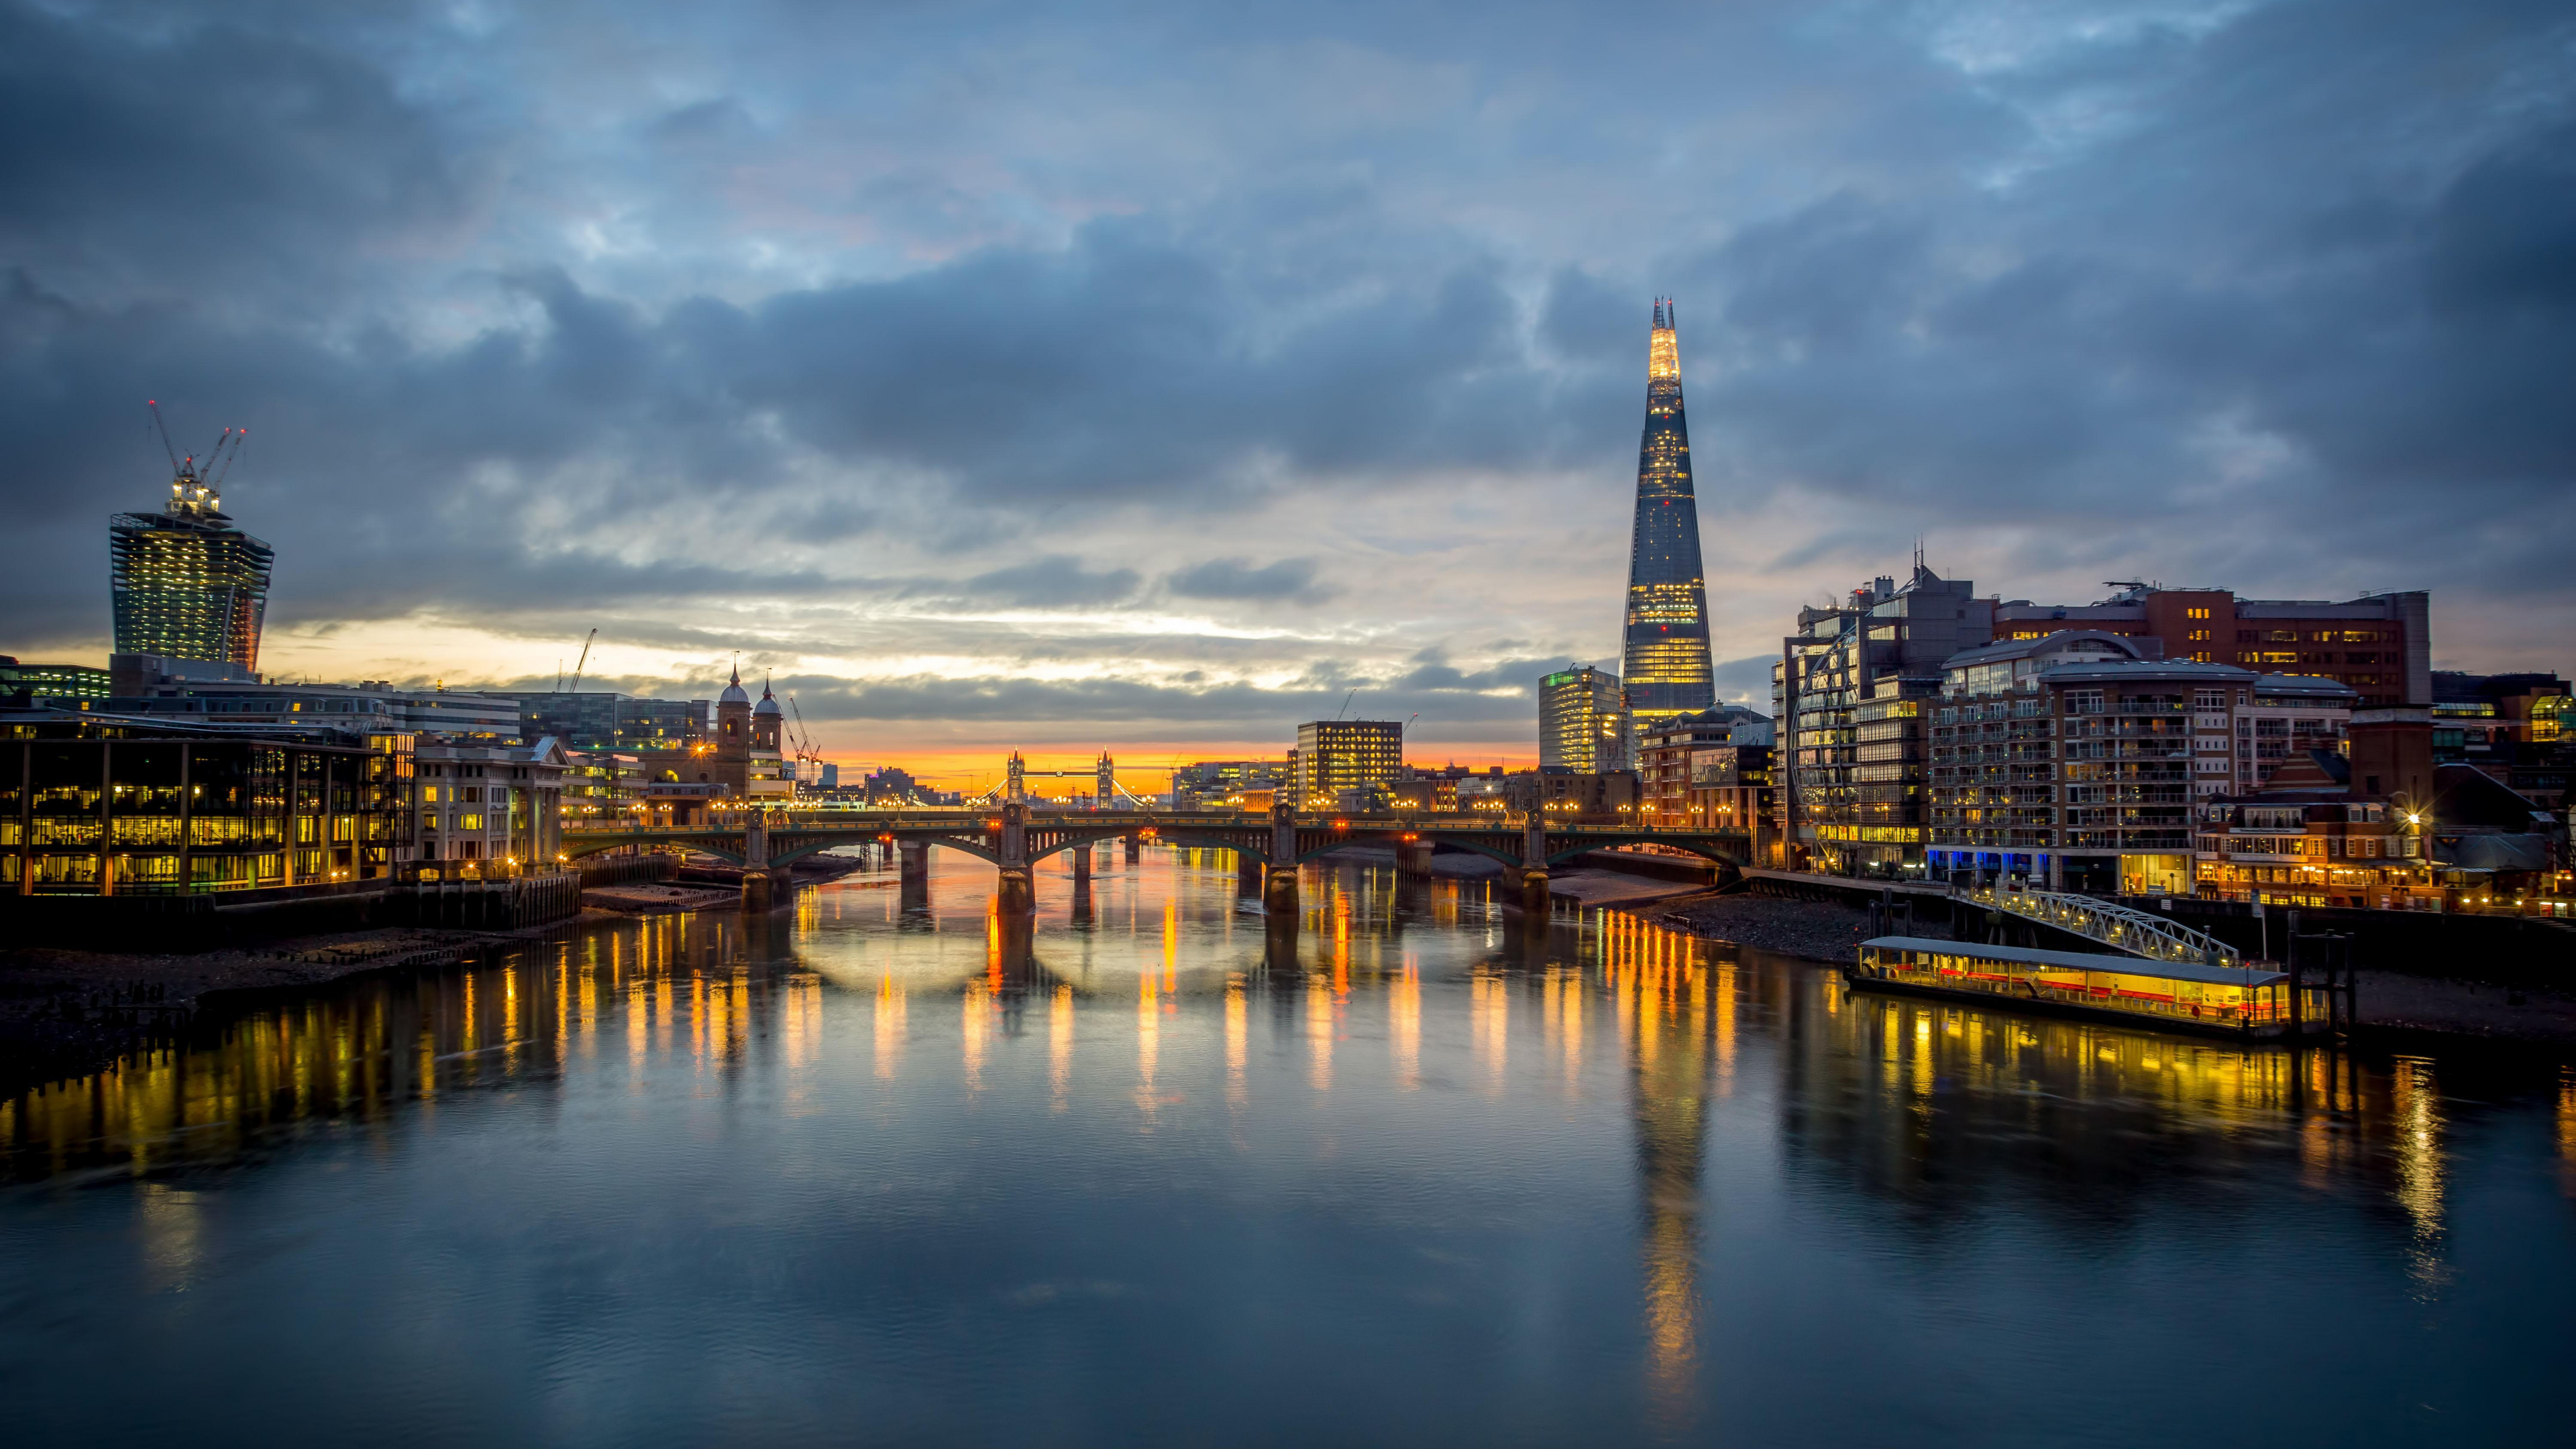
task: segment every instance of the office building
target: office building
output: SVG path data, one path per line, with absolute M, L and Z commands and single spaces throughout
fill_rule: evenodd
M 1618 678 L 1590 667 L 1569 665 L 1568 669 L 1543 676 L 1539 687 L 1539 766 L 1583 773 L 1626 770 L 1632 767 L 1629 719 Z
M 521 713 L 516 699 L 506 695 L 401 686 L 377 680 L 351 685 L 283 684 L 244 678 L 196 677 L 205 667 L 187 660 L 120 654 L 110 661 L 115 693 L 103 708 L 121 715 L 242 727 L 288 726 L 315 723 L 369 733 L 431 734 L 494 743 L 516 741 L 521 737 Z
M 1638 736 L 1664 720 L 1706 709 L 1715 702 L 1701 546 L 1671 301 L 1656 302 L 1650 340 L 1648 401 L 1641 444 L 1621 671 L 1632 728 Z
M 256 730 L 53 710 L 11 713 L 0 727 L 0 875 L 21 895 L 231 894 L 388 878 L 408 853 L 413 740 L 406 734 L 376 734 L 320 723 Z
M 2344 602 L 2241 599 L 2221 589 L 2170 589 L 2142 582 L 2113 582 L 2113 595 L 2089 605 L 2037 605 L 2028 600 L 2005 601 L 1994 607 L 1994 637 L 1999 640 L 2037 638 L 2058 630 L 2082 629 L 2159 642 L 2163 658 L 2231 664 L 2260 673 L 2322 676 L 2351 687 L 2363 707 L 2420 706 L 2433 702 L 2429 631 L 2429 595 L 2421 591 L 2368 594 Z
M 1776 737 L 1772 720 L 1742 705 L 1724 705 L 1663 721 L 1640 738 L 1640 816 L 1647 825 L 1678 827 L 1690 825 L 1695 753 L 1703 749 L 1730 746 L 1770 749 Z
M 126 513 L 110 517 L 112 611 L 115 652 L 230 664 L 247 674 L 255 673 L 274 554 L 269 545 L 235 527 L 223 511 L 214 485 L 201 477 L 195 459 L 175 460 L 171 494 L 160 514 Z
M 0 709 L 61 708 L 71 709 L 102 708 L 110 696 L 110 671 L 93 667 L 61 664 L 23 664 L 13 657 L 0 654 Z
M 1274 792 L 1288 779 L 1288 767 L 1279 759 L 1259 760 L 1199 761 L 1177 766 L 1172 773 L 1172 808 L 1182 810 L 1245 808 L 1240 801 L 1247 791 Z
M 1941 579 L 1918 558 L 1906 582 L 1882 575 L 1835 605 L 1801 609 L 1798 634 L 1784 639 L 1782 662 L 1773 668 L 1773 711 L 1780 737 L 1773 768 L 1783 863 L 1791 868 L 1888 877 L 1922 870 L 1924 860 L 1925 704 L 1940 693 L 1944 661 L 1992 639 L 1993 603 L 1976 597 L 1971 581 Z
M 513 691 L 502 695 L 517 701 L 520 713 L 519 738 L 530 740 L 554 736 L 569 750 L 687 753 L 707 740 L 710 701 L 629 697 L 611 692 Z
M 1292 786 L 1294 807 L 1302 811 L 1338 810 L 1344 791 L 1368 791 L 1398 777 L 1403 769 L 1403 725 L 1401 721 L 1341 720 L 1299 724 Z
M 1752 837 L 1751 862 L 1758 866 L 1769 865 L 1774 857 L 1770 838 L 1774 806 L 1771 781 L 1772 745 L 1724 745 L 1694 748 L 1689 755 L 1689 786 L 1686 825 L 1694 829 L 1745 830 Z
M 558 742 L 549 737 L 527 745 L 473 742 L 421 742 L 415 750 L 414 807 L 417 812 L 416 853 L 411 873 L 428 880 L 490 880 L 558 868 L 562 851 L 562 795 L 568 759 Z
M 1926 865 L 1934 877 L 2021 878 L 2048 888 L 2107 894 L 2188 894 L 2194 877 L 2192 834 L 2195 802 L 2255 790 L 2297 758 L 2339 751 L 2355 695 L 2332 680 L 2258 674 L 2232 665 L 2148 657 L 2151 643 L 2102 631 L 2070 630 L 1963 651 L 1946 663 L 1939 697 L 1926 705 L 1930 723 Z

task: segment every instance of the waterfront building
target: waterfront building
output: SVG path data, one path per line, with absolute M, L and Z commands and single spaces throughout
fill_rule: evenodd
M 1172 772 L 1172 808 L 1179 810 L 1241 808 L 1232 802 L 1246 791 L 1276 791 L 1288 778 L 1287 766 L 1279 759 L 1257 760 L 1199 761 L 1177 766 Z
M 2018 877 L 2046 887 L 2106 894 L 2189 893 L 2194 876 L 2192 826 L 2194 802 L 2255 790 L 2308 751 L 2339 752 L 2354 696 L 2350 688 L 2319 678 L 2260 675 L 2233 665 L 2146 657 L 2150 644 L 2104 631 L 2071 630 L 1964 651 L 1946 663 L 1940 697 L 1930 705 L 1927 867 L 1939 876 Z
M 490 880 L 556 868 L 562 853 L 562 795 L 567 758 L 558 741 L 548 737 L 526 745 L 464 741 L 422 741 L 416 746 L 413 808 L 417 811 L 416 853 L 411 872 L 425 880 Z
M 1903 583 L 1881 575 L 1834 606 L 1802 608 L 1796 635 L 1784 638 L 1782 660 L 1772 671 L 1772 708 L 1781 736 L 1774 764 L 1776 809 L 1783 864 L 1847 874 L 1891 877 L 1924 869 L 1926 739 L 1923 709 L 1940 692 L 1943 663 L 1953 655 L 1992 640 L 1993 603 L 1976 597 L 1971 581 L 1942 579 L 1917 556 L 1911 576 Z
M 1715 701 L 1701 545 L 1671 301 L 1656 302 L 1650 339 L 1648 400 L 1640 453 L 1621 669 L 1626 706 L 1638 736 L 1661 721 L 1709 708 Z
M 1770 860 L 1769 837 L 1774 808 L 1771 774 L 1773 746 L 1752 744 L 1728 745 L 1694 748 L 1689 755 L 1690 774 L 1686 825 L 1701 829 L 1745 829 L 1753 834 L 1752 860 L 1758 865 Z
M 2073 628 L 2160 642 L 2162 658 L 2232 664 L 2262 673 L 2319 675 L 2350 686 L 2364 708 L 2432 703 L 2428 594 L 2421 591 L 2368 594 L 2343 602 L 2240 599 L 2224 589 L 2170 589 L 2142 582 L 2114 582 L 2112 596 L 2089 605 L 2039 605 L 2025 599 L 2002 602 L 1994 608 L 1994 638 L 2027 639 Z
M 1623 701 L 1621 680 L 1592 667 L 1573 665 L 1542 677 L 1539 687 L 1539 765 L 1584 773 L 1632 768 L 1629 715 Z
M 1690 824 L 1695 752 L 1721 746 L 1771 748 L 1775 737 L 1773 721 L 1748 707 L 1729 704 L 1665 720 L 1641 736 L 1639 749 L 1641 790 L 1639 816 L 1646 824 L 1677 827 Z
M 110 696 L 110 674 L 106 669 L 68 664 L 23 664 L 11 656 L 0 655 L 0 708 L 21 709 L 56 708 L 80 709 L 104 707 Z
M 408 734 L 367 732 L 320 723 L 258 730 L 55 710 L 0 713 L 0 878 L 20 895 L 168 895 L 281 891 L 388 878 L 408 848 L 413 739 Z
M 1459 810 L 1459 777 L 1447 774 L 1421 774 L 1387 783 L 1384 790 L 1390 808 L 1406 814 L 1449 814 Z
M 200 477 L 194 458 L 175 462 L 171 493 L 160 514 L 119 513 L 109 521 L 114 652 L 230 664 L 247 674 L 255 673 L 274 554 L 269 545 L 233 526 L 213 485 Z
M 2483 676 L 2437 670 L 2433 675 L 2430 747 L 2435 761 L 2473 765 L 2545 807 L 2558 810 L 2567 804 L 2569 779 L 2576 766 L 2576 736 L 2569 729 L 2576 716 L 2567 679 L 2548 673 L 2520 673 Z
M 1374 789 L 1399 776 L 1403 769 L 1403 721 L 1337 720 L 1300 723 L 1292 784 L 1293 805 L 1300 811 L 1338 810 L 1342 791 Z
M 115 693 L 104 707 L 114 713 L 173 721 L 252 727 L 289 726 L 316 722 L 366 733 L 429 733 L 498 743 L 520 739 L 521 715 L 516 699 L 506 695 L 397 686 L 385 681 L 363 681 L 357 685 L 284 684 L 251 678 L 199 677 L 199 665 L 183 660 L 121 654 L 111 659 Z
M 1586 772 L 1544 767 L 1536 770 L 1518 772 L 1504 777 L 1502 796 L 1506 810 L 1524 812 L 1537 811 L 1561 823 L 1627 824 L 1636 822 L 1641 798 L 1640 778 L 1636 772 L 1627 770 Z

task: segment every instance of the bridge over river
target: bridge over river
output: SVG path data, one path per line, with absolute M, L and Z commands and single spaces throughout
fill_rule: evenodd
M 745 906 L 764 909 L 770 900 L 769 869 L 805 855 L 853 844 L 890 845 L 898 856 L 905 885 L 926 879 L 926 852 L 934 846 L 964 852 L 994 864 L 998 873 L 997 897 L 1006 913 L 1034 910 L 1031 868 L 1044 857 L 1071 849 L 1077 882 L 1089 876 L 1089 845 L 1123 839 L 1131 852 L 1147 840 L 1175 846 L 1229 850 L 1262 875 L 1264 906 L 1274 915 L 1293 915 L 1298 909 L 1297 865 L 1350 845 L 1392 846 L 1401 870 L 1427 874 L 1431 852 L 1441 845 L 1490 857 L 1518 874 L 1521 907 L 1545 916 L 1550 869 L 1592 850 L 1643 844 L 1662 846 L 1738 868 L 1750 861 L 1748 831 L 1550 823 L 1540 814 L 1505 819 L 1492 815 L 1301 815 L 1285 805 L 1266 813 L 1152 812 L 1041 812 L 1016 802 L 976 809 L 869 812 L 776 810 L 748 812 L 735 821 L 676 828 L 566 828 L 564 849 L 574 858 L 630 847 L 681 847 L 738 863 L 745 868 Z

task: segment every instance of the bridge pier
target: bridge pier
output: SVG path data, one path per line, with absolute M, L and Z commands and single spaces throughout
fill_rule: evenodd
M 927 843 L 912 841 L 900 841 L 894 846 L 899 878 L 899 908 L 905 911 L 926 911 L 928 906 Z
M 765 914 L 775 906 L 773 880 L 768 871 L 760 869 L 747 869 L 743 875 L 741 886 L 741 908 L 746 914 Z
M 1068 853 L 1071 857 L 1072 877 L 1077 890 L 1086 889 L 1091 883 L 1093 872 L 1092 847 L 1091 843 L 1083 843 L 1072 848 Z
M 1272 817 L 1272 843 L 1264 879 L 1264 910 L 1274 918 L 1284 915 L 1292 917 L 1298 913 L 1297 844 L 1294 812 L 1289 806 L 1274 806 Z
M 1551 910 L 1549 882 L 1547 839 L 1543 816 L 1537 811 L 1531 811 L 1525 830 L 1520 877 L 1519 905 L 1524 912 L 1535 918 L 1545 919 Z
M 1131 865 L 1139 863 L 1141 858 L 1141 835 L 1135 832 L 1131 832 L 1122 837 L 1124 860 Z
M 1399 842 L 1396 848 L 1397 873 L 1401 877 L 1416 879 L 1429 879 L 1432 875 L 1433 843 L 1426 841 Z
M 1035 908 L 1033 879 L 1027 844 L 1027 805 L 1015 802 L 1003 805 L 998 854 L 997 906 L 1003 914 L 1012 915 L 1033 913 Z
M 1236 852 L 1238 883 L 1238 895 L 1260 895 L 1264 884 L 1262 863 L 1249 854 Z

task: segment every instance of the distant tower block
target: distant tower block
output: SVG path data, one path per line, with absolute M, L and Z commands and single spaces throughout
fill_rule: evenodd
M 1671 301 L 1656 301 L 1650 343 L 1649 394 L 1641 447 L 1621 674 L 1635 733 L 1641 737 L 1666 719 L 1707 709 L 1715 703 L 1701 548 Z
M 126 513 L 111 516 L 111 579 L 114 652 L 227 664 L 246 679 L 256 670 L 274 554 L 269 545 L 235 527 L 221 509 L 220 486 L 246 435 L 228 428 L 205 458 L 178 455 L 161 432 L 172 466 L 171 493 L 160 514 Z

